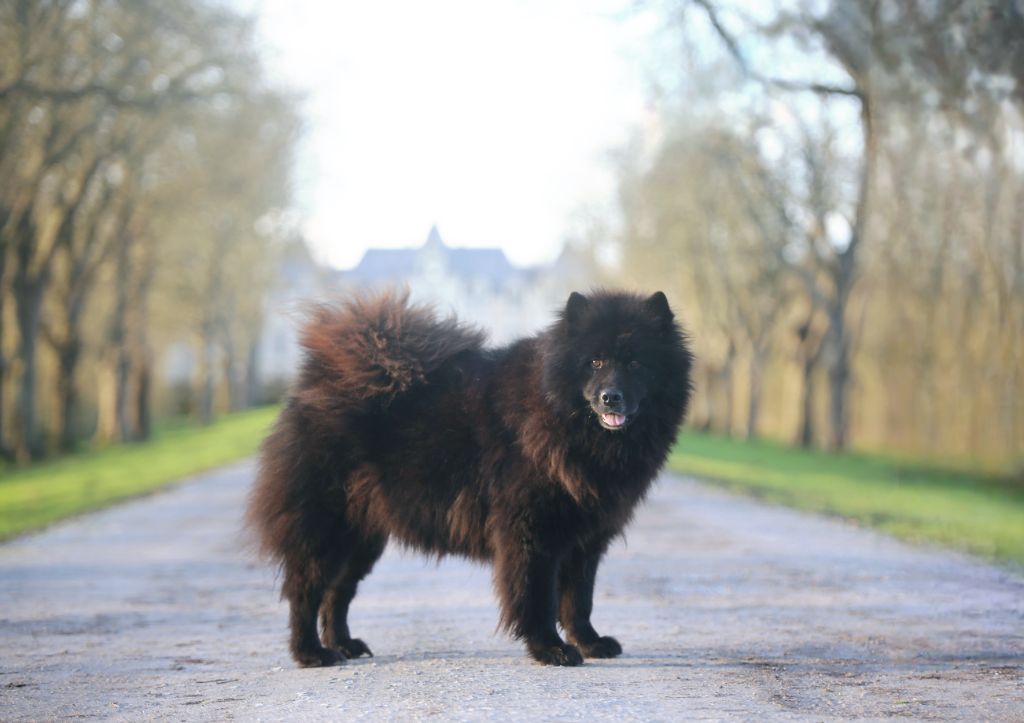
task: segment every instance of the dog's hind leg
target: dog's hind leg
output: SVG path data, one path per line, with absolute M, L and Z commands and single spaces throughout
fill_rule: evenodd
M 365 654 L 373 657 L 369 648 L 361 639 L 351 637 L 347 620 L 350 604 L 356 593 L 359 582 L 369 573 L 385 549 L 387 538 L 380 534 L 367 539 L 355 534 L 346 535 L 343 549 L 339 551 L 338 565 L 321 604 L 320 610 L 323 627 L 323 643 L 326 648 L 337 651 L 347 658 L 355 658 Z
M 325 589 L 322 566 L 319 561 L 310 559 L 300 562 L 292 560 L 285 563 L 285 577 L 282 590 L 284 597 L 288 599 L 290 606 L 290 649 L 292 656 L 299 665 L 305 667 L 313 667 L 339 664 L 346 658 L 337 651 L 321 645 L 317 629 L 317 614 L 324 596 Z

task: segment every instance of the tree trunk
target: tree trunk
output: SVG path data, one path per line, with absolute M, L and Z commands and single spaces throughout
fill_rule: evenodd
M 814 324 L 816 314 L 813 308 L 806 321 L 796 328 L 795 332 L 798 342 L 798 358 L 801 374 L 800 418 L 796 442 L 801 448 L 808 449 L 814 445 L 815 437 L 814 420 L 815 392 L 814 375 L 820 360 L 824 345 L 824 340 L 820 333 L 815 331 Z
M 59 418 L 59 444 L 62 451 L 68 452 L 73 450 L 77 442 L 77 371 L 82 349 L 81 322 L 85 310 L 89 287 L 86 268 L 78 267 L 72 273 L 72 292 L 65 306 L 65 337 L 56 347 L 59 364 L 58 369 L 59 377 L 57 383 Z
M 5 303 L 7 298 L 6 275 L 7 248 L 5 243 L 0 246 L 0 458 L 7 460 L 13 460 L 13 452 L 8 445 L 5 422 L 7 413 L 7 400 L 5 392 L 9 369 L 9 361 L 4 350 L 4 342 L 3 325 L 5 317 Z M 0 216 L 1 223 L 4 216 Z
M 58 401 L 60 418 L 59 427 L 59 439 L 60 449 L 65 452 L 73 451 L 77 442 L 76 427 L 77 392 L 75 380 L 77 365 L 80 355 L 81 345 L 77 337 L 72 337 L 59 349 L 59 374 L 57 382 Z
M 201 344 L 202 348 L 201 355 L 202 362 L 201 366 L 199 412 L 199 420 L 201 424 L 206 425 L 212 423 L 214 415 L 215 384 L 214 379 L 215 373 L 214 350 L 215 346 L 209 329 L 204 326 Z
M 119 441 L 124 442 L 130 441 L 136 437 L 128 413 L 129 409 L 130 357 L 130 353 L 123 342 L 117 350 L 114 365 L 115 408 L 116 434 Z
M 143 352 L 140 358 L 138 378 L 135 389 L 136 395 L 135 401 L 136 419 L 135 439 L 142 441 L 148 440 L 152 434 L 151 391 L 151 383 L 150 360 L 148 352 Z
M 747 421 L 745 435 L 746 441 L 756 439 L 762 395 L 763 369 L 766 353 L 762 350 L 754 349 L 751 353 L 749 364 L 749 392 Z
M 803 360 L 801 367 L 802 379 L 801 418 L 797 442 L 803 448 L 808 449 L 812 447 L 814 443 L 814 372 L 817 361 L 816 356 L 806 355 Z
M 830 428 L 831 434 L 829 447 L 831 451 L 841 452 L 846 449 L 848 442 L 848 396 L 850 376 L 849 342 L 842 312 L 832 318 L 832 330 L 833 358 L 829 373 L 829 387 L 830 393 L 829 404 Z
M 116 242 L 116 279 L 115 298 L 108 335 L 111 355 L 113 386 L 113 438 L 122 442 L 130 440 L 133 436 L 128 420 L 127 407 L 129 394 L 130 364 L 127 326 L 129 287 L 131 272 L 129 262 L 130 236 L 123 230 Z
M 733 432 L 734 399 L 733 366 L 736 352 L 734 345 L 730 342 L 726 358 L 720 370 L 719 378 L 724 394 L 724 412 L 722 420 L 722 431 L 727 437 L 731 437 Z
M 21 383 L 17 399 L 15 414 L 15 456 L 19 462 L 27 462 L 42 453 L 42 442 L 37 419 L 37 353 L 44 285 L 18 271 L 14 282 L 16 306 L 16 317 L 20 337 L 18 354 L 21 365 Z
M 835 294 L 829 311 L 830 333 L 833 346 L 833 362 L 830 372 L 830 410 L 831 432 L 830 447 L 832 451 L 840 452 L 845 450 L 849 442 L 849 412 L 848 407 L 849 389 L 852 373 L 852 341 L 846 318 L 850 299 L 856 279 L 858 251 L 867 231 L 869 210 L 878 151 L 871 104 L 866 92 L 860 96 L 861 105 L 860 113 L 863 148 L 863 158 L 858 187 L 858 194 L 849 243 L 846 249 L 837 253 L 833 275 Z
M 48 263 L 42 265 L 42 269 L 33 273 L 32 266 L 37 236 L 31 208 L 23 209 L 15 231 L 15 271 L 12 284 L 15 307 L 15 316 L 19 333 L 18 356 L 21 366 L 21 382 L 15 406 L 14 425 L 14 455 L 18 462 L 25 463 L 41 453 L 42 445 L 37 423 L 37 346 L 40 330 L 43 296 L 48 280 Z
M 14 455 L 7 442 L 5 422 L 7 410 L 7 401 L 5 392 L 8 373 L 8 365 L 6 356 L 0 346 L 0 457 L 5 460 L 13 460 Z M 0 345 L 2 344 L 2 333 L 0 333 Z M 0 314 L 2 314 L 2 308 L 0 308 Z M 0 290 L 0 294 L 4 293 Z
M 234 335 L 231 330 L 229 324 L 225 324 L 223 333 L 224 371 L 227 384 L 228 400 L 228 408 L 232 411 L 238 411 L 245 408 L 245 387 L 244 372 L 238 358 Z
M 114 407 L 114 388 L 112 375 L 104 364 L 100 371 L 97 383 L 97 413 L 96 426 L 93 438 L 94 444 L 102 445 L 109 442 L 115 438 L 116 430 Z
M 691 418 L 692 425 L 697 429 L 703 432 L 712 432 L 713 426 L 715 405 L 714 400 L 716 389 L 717 372 L 706 362 L 697 367 L 702 378 L 698 386 L 701 393 L 697 400 L 702 401 L 702 405 L 694 410 L 695 414 Z
M 259 375 L 259 342 L 257 337 L 250 342 L 248 351 L 245 376 L 246 396 L 246 403 L 247 407 L 253 407 L 258 405 L 262 402 L 261 385 Z

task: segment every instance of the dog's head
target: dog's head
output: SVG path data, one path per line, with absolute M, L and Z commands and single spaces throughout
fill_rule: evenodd
M 653 408 L 670 401 L 663 396 L 677 397 L 682 394 L 684 404 L 689 384 L 689 355 L 665 295 L 659 292 L 647 297 L 623 293 L 595 292 L 587 296 L 574 292 L 570 296 L 560 319 L 550 332 L 553 337 L 546 362 L 546 394 L 556 407 L 573 414 L 584 414 L 603 429 L 614 432 L 625 430 Z

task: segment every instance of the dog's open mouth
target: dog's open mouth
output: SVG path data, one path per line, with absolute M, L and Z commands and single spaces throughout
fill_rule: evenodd
M 631 419 L 631 416 L 613 412 L 599 413 L 599 419 L 602 426 L 612 430 L 624 428 Z

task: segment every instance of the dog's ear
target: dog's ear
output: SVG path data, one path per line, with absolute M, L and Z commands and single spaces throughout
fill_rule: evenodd
M 563 316 L 566 329 L 569 335 L 573 335 L 580 325 L 583 316 L 590 303 L 586 297 L 579 293 L 574 291 L 570 295 L 567 302 Z
M 645 306 L 650 313 L 666 328 L 670 326 L 674 318 L 666 297 L 663 292 L 657 291 L 648 298 L 645 302 Z

